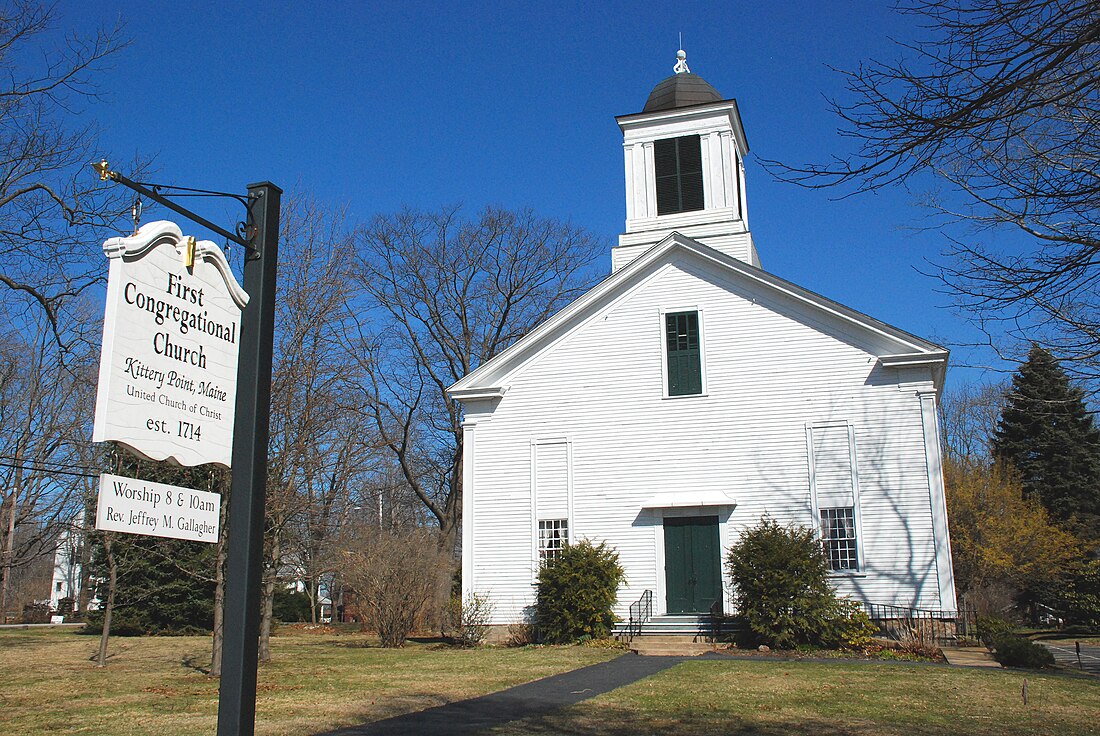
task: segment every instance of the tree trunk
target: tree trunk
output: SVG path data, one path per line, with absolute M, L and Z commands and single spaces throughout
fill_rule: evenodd
M 259 661 L 266 662 L 270 661 L 270 638 L 273 610 L 273 600 L 278 571 L 277 564 L 273 564 L 272 569 L 263 584 L 261 594 L 261 612 L 259 642 Z M 281 547 L 279 535 L 277 531 L 273 536 L 271 558 L 274 563 L 280 559 Z
M 92 597 L 92 572 L 91 568 L 92 548 L 89 537 L 89 529 L 94 527 L 94 516 L 86 505 L 83 520 L 79 530 L 80 538 L 79 556 L 80 576 L 79 594 L 77 604 L 77 610 L 82 618 L 86 619 L 89 604 Z
M 10 493 L 11 500 L 7 527 L 3 547 L 3 568 L 0 574 L 0 623 L 6 623 L 6 617 L 9 601 L 10 576 L 14 560 L 14 535 L 18 506 L 18 496 L 22 483 L 22 463 L 21 454 L 18 450 L 15 455 L 15 471 Z
M 227 514 L 228 506 L 228 497 L 224 491 L 221 495 L 219 535 L 217 545 L 215 576 L 216 580 L 213 614 L 213 628 L 211 664 L 209 673 L 210 677 L 220 677 L 222 662 L 222 649 L 224 629 L 224 603 L 225 589 L 224 571 L 227 552 L 228 534 Z
M 117 583 L 117 561 L 113 553 L 113 540 L 110 534 L 104 534 L 104 547 L 109 569 L 108 594 L 104 609 L 103 623 L 96 663 L 100 667 L 106 667 L 107 650 Z
M 318 615 L 319 583 L 317 578 L 311 577 L 308 582 L 308 595 L 310 600 L 311 618 L 311 624 L 318 624 Z
M 273 575 L 265 581 L 262 590 L 259 647 L 259 661 L 266 662 L 270 661 L 270 636 L 272 624 L 273 608 L 273 600 L 275 585 L 275 576 Z

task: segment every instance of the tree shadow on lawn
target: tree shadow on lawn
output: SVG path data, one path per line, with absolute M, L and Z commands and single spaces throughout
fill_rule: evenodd
M 810 720 L 769 723 L 746 722 L 736 718 L 709 718 L 702 714 L 685 713 L 675 718 L 647 716 L 626 708 L 601 707 L 585 709 L 582 713 L 572 709 L 511 723 L 493 732 L 494 736 L 547 735 L 592 736 L 713 736 L 718 733 L 727 736 L 868 736 L 899 732 L 885 729 L 883 724 L 871 722 L 850 722 L 839 725 L 836 721 Z
M 394 736 L 413 733 L 437 736 L 468 736 L 506 725 L 521 719 L 547 716 L 564 706 L 572 705 L 595 696 L 637 681 L 684 661 L 683 657 L 641 657 L 625 655 L 612 660 L 534 681 L 498 692 L 378 721 L 329 732 L 324 736 Z
M 302 646 L 321 645 L 345 648 L 383 649 L 376 635 L 366 631 L 363 637 L 353 639 L 330 635 L 326 638 L 319 637 L 317 641 L 298 645 Z M 414 644 L 423 649 L 452 649 L 459 648 L 452 641 L 439 637 L 410 637 L 405 641 L 409 644 Z M 404 647 L 391 647 L 390 651 L 399 651 Z
M 733 718 L 709 718 L 704 715 L 686 713 L 676 718 L 646 716 L 630 709 L 606 707 L 578 712 L 568 707 L 554 708 L 539 716 L 523 717 L 532 711 L 530 703 L 517 703 L 510 717 L 507 713 L 490 714 L 483 711 L 460 707 L 473 701 L 460 702 L 322 734 L 317 736 L 395 736 L 399 734 L 424 733 L 433 736 L 473 736 L 478 733 L 498 736 L 713 736 L 718 733 L 729 736 L 880 736 L 885 733 L 903 733 L 903 730 L 884 728 L 883 724 L 872 722 L 848 722 L 841 725 L 835 721 L 811 720 L 768 723 L 746 722 Z M 915 733 L 947 733 L 940 731 L 926 732 L 919 730 Z

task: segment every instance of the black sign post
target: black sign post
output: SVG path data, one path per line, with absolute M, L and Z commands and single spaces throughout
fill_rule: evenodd
M 225 610 L 223 621 L 222 663 L 217 736 L 251 736 L 254 732 L 258 652 L 259 612 L 267 469 L 274 326 L 274 314 L 281 189 L 266 181 L 248 186 L 253 252 L 246 254 L 243 285 L 250 299 L 243 311 L 232 460 L 232 489 L 230 498 Z
M 280 205 L 282 190 L 268 181 L 249 185 L 247 199 L 238 195 L 135 182 L 112 170 L 106 161 L 93 165 L 102 179 L 117 182 L 246 248 L 243 286 L 250 298 L 242 314 L 232 457 L 232 488 L 229 506 L 229 527 L 218 722 L 217 736 L 250 736 L 254 735 L 258 653 L 259 612 L 267 468 Z M 191 193 L 226 196 L 245 203 L 248 218 L 235 235 L 166 197 L 162 191 L 169 188 Z

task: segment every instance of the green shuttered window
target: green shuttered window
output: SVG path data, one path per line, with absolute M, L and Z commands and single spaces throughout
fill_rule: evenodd
M 698 311 L 670 313 L 665 315 L 665 323 L 667 356 L 668 396 L 698 395 L 702 393 L 700 342 Z
M 658 216 L 704 209 L 702 162 L 699 135 L 681 137 L 654 141 L 654 154 L 655 176 Z

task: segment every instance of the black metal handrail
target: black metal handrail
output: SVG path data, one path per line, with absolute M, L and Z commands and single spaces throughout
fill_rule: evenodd
M 629 606 L 629 610 L 628 635 L 631 637 L 640 635 L 644 624 L 652 618 L 653 604 L 653 595 L 652 591 L 647 589 L 642 594 L 640 598 Z
M 722 599 L 716 599 L 711 605 L 709 611 L 709 620 L 711 632 L 710 633 L 711 641 L 716 642 L 720 640 L 723 630 L 726 617 L 723 611 L 723 603 Z

